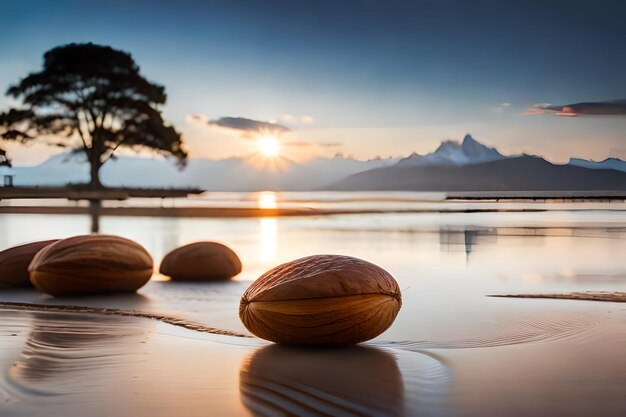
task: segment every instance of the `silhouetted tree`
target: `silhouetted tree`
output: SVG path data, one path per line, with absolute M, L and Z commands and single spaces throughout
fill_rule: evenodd
M 120 146 L 136 149 L 147 148 L 162 154 L 175 156 L 181 165 L 185 163 L 187 155 L 182 146 L 180 133 L 165 123 L 157 106 L 166 102 L 164 87 L 150 82 L 139 73 L 139 68 L 130 54 L 104 46 L 88 43 L 59 46 L 45 53 L 43 69 L 29 75 L 7 90 L 7 95 L 22 101 L 23 105 L 0 114 L 0 125 L 3 129 L 2 138 L 26 143 L 40 138 L 60 147 L 71 147 L 76 152 L 85 152 L 91 167 L 91 186 L 97 188 L 102 187 L 99 176 L 100 169 Z
M 7 152 L 2 149 L 0 149 L 0 167 L 2 166 L 6 166 L 11 167 L 11 163 L 9 159 L 6 154 L 6 153 Z

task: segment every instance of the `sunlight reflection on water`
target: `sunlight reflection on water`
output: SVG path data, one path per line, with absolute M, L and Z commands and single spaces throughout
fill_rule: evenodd
M 140 290 L 154 300 L 154 309 L 171 311 L 210 325 L 244 331 L 236 314 L 240 297 L 248 283 L 278 264 L 313 254 L 330 253 L 354 256 L 373 262 L 388 270 L 399 282 L 405 302 L 395 325 L 381 337 L 386 340 L 413 340 L 420 337 L 438 338 L 455 329 L 464 330 L 457 325 L 459 315 L 479 323 L 500 312 L 501 308 L 514 309 L 532 305 L 530 300 L 503 301 L 485 298 L 485 294 L 585 291 L 626 291 L 626 266 L 622 256 L 626 251 L 626 211 L 612 203 L 594 204 L 595 209 L 566 210 L 567 205 L 551 205 L 562 209 L 543 211 L 456 213 L 435 212 L 399 214 L 395 213 L 292 217 L 230 218 L 102 217 L 101 233 L 117 234 L 136 240 L 147 248 L 157 265 L 165 254 L 176 247 L 199 240 L 215 240 L 225 243 L 236 251 L 243 263 L 243 272 L 227 285 L 167 286 L 154 282 Z M 5 214 L 0 217 L 0 248 L 33 240 L 65 237 L 89 232 L 89 217 L 77 215 L 29 215 Z M 267 192 L 244 194 L 241 198 L 265 209 L 280 205 L 284 193 Z M 304 200 L 319 197 L 314 193 L 299 193 L 288 198 Z M 333 204 L 352 197 L 350 193 L 332 194 Z M 510 208 L 510 204 L 491 202 L 491 207 Z M 386 196 L 397 204 L 403 204 L 396 194 Z M 567 303 L 553 304 L 559 308 L 569 308 Z M 373 196 L 359 194 L 358 199 L 365 200 Z M 535 203 L 533 207 L 546 208 L 545 203 Z M 429 320 L 434 314 L 438 317 L 436 324 Z

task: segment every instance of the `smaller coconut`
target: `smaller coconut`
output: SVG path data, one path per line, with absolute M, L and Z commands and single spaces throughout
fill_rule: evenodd
M 216 242 L 207 241 L 203 242 L 197 242 L 180 247 L 172 251 L 165 256 L 160 267 L 160 273 L 170 277 L 174 280 L 195 281 L 200 281 L 223 280 L 228 279 L 240 273 L 242 269 L 242 265 L 240 260 L 236 253 L 228 247 Z
M 28 267 L 36 253 L 47 246 L 59 240 L 47 240 L 24 244 L 12 247 L 0 252 L 0 284 L 4 284 L 12 286 L 27 287 L 32 287 L 28 270 Z
M 153 270 L 152 258 L 142 246 L 135 242 L 118 236 L 102 235 L 84 235 L 61 240 L 46 247 L 37 253 L 29 267 L 31 283 L 41 291 L 54 296 L 113 293 L 118 292 L 134 292 L 150 280 Z

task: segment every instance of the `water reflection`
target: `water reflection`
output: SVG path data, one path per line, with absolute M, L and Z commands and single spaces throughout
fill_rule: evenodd
M 277 248 L 277 237 L 278 220 L 275 218 L 260 218 L 259 220 L 259 261 L 265 264 L 275 264 Z
M 239 375 L 241 399 L 244 405 L 255 415 L 321 415 L 325 416 L 354 415 L 400 416 L 404 415 L 404 383 L 395 357 L 387 351 L 373 347 L 359 346 L 344 348 L 318 349 L 272 345 L 259 349 L 243 362 Z
M 449 340 L 474 336 L 474 329 L 510 314 L 525 313 L 527 309 L 534 310 L 540 301 L 498 300 L 484 295 L 535 292 L 624 291 L 626 284 L 626 265 L 622 257 L 626 250 L 626 211 L 575 210 L 568 212 L 444 213 L 346 215 L 305 217 L 217 218 L 164 218 L 104 216 L 101 232 L 122 235 L 138 242 L 148 249 L 157 264 L 164 254 L 178 245 L 199 240 L 219 240 L 234 248 L 244 263 L 244 270 L 235 283 L 213 287 L 164 285 L 152 282 L 139 291 L 151 298 L 146 306 L 108 306 L 160 310 L 209 325 L 240 331 L 245 331 L 236 314 L 240 297 L 248 283 L 279 263 L 316 253 L 334 253 L 355 256 L 372 262 L 388 270 L 398 280 L 406 301 L 394 325 L 383 337 L 387 340 Z M 55 216 L 7 214 L 0 216 L 0 241 L 2 248 L 27 241 L 62 237 L 86 233 L 88 216 L 82 215 Z M 34 291 L 18 293 L 3 289 L 2 299 L 29 302 L 42 302 Z M 246 195 L 247 201 L 257 207 L 259 199 L 270 201 L 274 193 Z M 81 302 L 91 305 L 99 299 L 95 297 Z M 572 303 L 550 303 L 568 309 Z
M 474 229 L 452 230 L 443 227 L 439 231 L 440 250 L 444 252 L 459 252 L 464 250 L 466 255 L 466 262 L 469 261 L 470 255 L 477 245 L 497 245 L 498 228 L 480 228 Z
M 99 387 L 105 390 L 108 383 L 106 377 L 117 369 L 136 364 L 144 353 L 142 347 L 152 329 L 151 321 L 110 316 L 60 313 L 33 313 L 32 329 L 20 356 L 6 373 L 10 391 L 16 391 L 26 395 L 73 395 Z
M 259 208 L 264 209 L 273 209 L 277 208 L 277 193 L 272 191 L 265 191 L 257 193 L 257 204 Z

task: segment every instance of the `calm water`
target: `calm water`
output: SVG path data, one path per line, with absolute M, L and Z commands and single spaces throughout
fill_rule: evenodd
M 470 322 L 483 326 L 492 322 L 494 316 L 528 310 L 530 306 L 541 304 L 541 300 L 506 300 L 487 298 L 488 294 L 601 290 L 626 291 L 626 205 L 622 203 L 445 202 L 436 194 L 404 193 L 213 193 L 187 203 L 226 207 L 256 205 L 260 207 L 290 206 L 359 208 L 368 207 L 395 209 L 411 208 L 428 212 L 270 218 L 212 219 L 125 217 L 102 217 L 101 233 L 118 234 L 138 241 L 148 249 L 157 264 L 168 251 L 178 246 L 199 240 L 218 240 L 230 246 L 241 256 L 245 269 L 233 282 L 201 285 L 158 282 L 163 278 L 155 274 L 154 281 L 142 290 L 141 308 L 182 315 L 211 325 L 244 331 L 237 317 L 238 300 L 249 282 L 277 264 L 307 255 L 326 253 L 356 256 L 380 265 L 395 276 L 403 291 L 404 305 L 395 325 L 380 338 L 387 340 L 457 339 Z M 86 233 L 91 229 L 88 216 L 54 215 L 0 215 L 0 248 L 38 239 L 63 237 Z M 444 211 L 468 207 L 489 210 L 546 210 L 534 211 L 448 213 Z M 570 302 L 551 303 L 555 309 L 569 308 Z M 179 201 L 169 201 L 162 204 L 185 204 Z M 139 200 L 125 204 L 146 204 Z M 445 212 L 429 212 L 434 208 Z
M 101 232 L 131 237 L 146 247 L 157 264 L 170 249 L 198 240 L 218 240 L 232 247 L 242 258 L 244 271 L 231 282 L 200 284 L 173 283 L 158 275 L 136 295 L 54 299 L 31 290 L 0 289 L 0 300 L 123 308 L 170 314 L 213 326 L 245 332 L 237 316 L 239 298 L 250 282 L 274 265 L 307 255 L 329 253 L 357 256 L 384 267 L 397 279 L 403 292 L 403 306 L 394 325 L 376 340 L 353 349 L 314 351 L 270 345 L 256 339 L 206 335 L 144 319 L 88 316 L 65 313 L 27 313 L 0 308 L 0 368 L 0 411 L 9 415 L 37 415 L 46 410 L 59 415 L 79 415 L 88 410 L 91 415 L 173 415 L 184 409 L 186 415 L 205 415 L 208 409 L 222 415 L 282 415 L 285 410 L 298 414 L 324 409 L 327 415 L 439 415 L 443 416 L 622 415 L 626 407 L 626 364 L 622 358 L 626 337 L 626 312 L 622 304 L 563 300 L 490 298 L 488 294 L 588 291 L 626 291 L 626 207 L 625 203 L 445 202 L 439 196 L 408 193 L 260 193 L 244 194 L 218 193 L 190 201 L 171 200 L 158 203 L 166 205 L 204 204 L 219 207 L 286 207 L 411 209 L 416 212 L 279 218 L 205 219 L 131 217 L 102 217 Z M 91 227 L 88 215 L 0 215 L 0 248 L 38 239 L 63 237 L 87 233 Z M 132 201 L 122 204 L 143 205 L 156 202 Z M 475 209 L 488 210 L 469 213 L 448 211 Z

